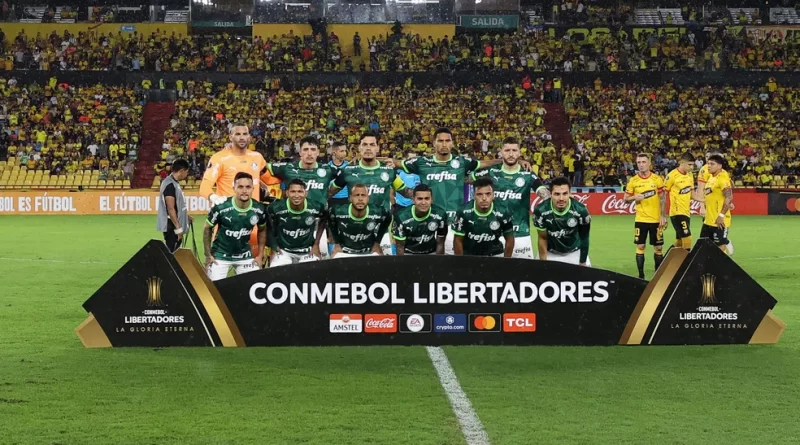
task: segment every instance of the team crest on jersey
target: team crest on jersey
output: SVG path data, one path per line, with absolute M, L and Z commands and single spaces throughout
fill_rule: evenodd
M 373 222 L 369 222 L 366 227 L 368 231 L 370 231 L 374 230 L 375 227 L 375 223 Z
M 251 165 L 252 169 L 255 171 L 259 170 L 258 169 L 258 164 L 255 162 L 254 161 Z
M 570 218 L 567 223 L 568 226 L 571 227 L 575 227 L 577 224 L 577 220 L 574 218 Z
M 499 229 L 500 225 L 500 223 L 496 221 L 492 221 L 489 226 L 491 230 L 495 230 Z
M 305 221 L 306 225 L 313 225 L 314 221 L 314 219 L 312 216 L 308 216 Z
M 256 225 L 258 222 L 258 217 L 254 215 L 252 217 L 251 215 L 250 221 L 249 219 L 251 225 Z
M 525 179 L 522 177 L 518 177 L 515 181 L 515 185 L 518 187 L 523 187 L 525 184 Z
M 428 228 L 430 231 L 434 231 L 437 229 L 438 225 L 437 223 L 432 221 L 428 223 Z
M 382 172 L 380 176 L 382 181 L 388 181 L 389 179 L 389 174 L 386 172 Z
M 455 159 L 453 160 L 452 160 L 450 164 L 452 168 L 459 168 L 460 164 L 459 160 Z
M 325 177 L 326 173 L 325 169 L 321 168 L 318 168 L 316 172 L 319 177 L 321 178 Z

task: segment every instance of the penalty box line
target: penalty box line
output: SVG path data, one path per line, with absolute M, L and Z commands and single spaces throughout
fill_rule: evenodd
M 465 438 L 467 445 L 491 445 L 484 427 L 465 392 L 464 392 L 444 351 L 441 347 L 426 346 L 426 349 L 436 371 L 441 385 L 448 398 L 453 411 L 460 425 L 461 430 Z

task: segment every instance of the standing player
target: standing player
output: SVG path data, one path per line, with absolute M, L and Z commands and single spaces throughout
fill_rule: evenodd
M 225 202 L 228 197 L 234 196 L 234 179 L 238 173 L 247 173 L 257 179 L 267 164 L 260 152 L 247 150 L 250 143 L 250 134 L 248 126 L 240 123 L 235 123 L 230 126 L 230 146 L 214 154 L 209 161 L 199 188 L 200 195 L 210 200 L 212 206 Z M 250 242 L 255 255 L 258 244 L 256 230 L 251 237 Z M 260 197 L 260 186 L 255 186 L 252 191 L 252 198 L 258 201 Z M 260 178 L 267 184 L 274 182 L 274 178 L 266 172 Z
M 640 152 L 636 158 L 638 174 L 630 179 L 627 185 L 624 200 L 628 202 L 634 202 L 636 210 L 634 243 L 636 244 L 636 262 L 639 274 L 639 278 L 644 279 L 644 266 L 645 262 L 644 255 L 646 242 L 649 236 L 650 243 L 654 248 L 654 254 L 655 270 L 657 270 L 663 260 L 663 231 L 667 226 L 666 213 L 666 199 L 664 189 L 664 181 L 660 176 L 650 171 L 651 163 L 649 155 Z
M 397 250 L 397 255 L 402 256 L 406 254 L 417 255 L 444 254 L 444 242 L 447 231 L 446 217 L 443 213 L 436 211 L 432 208 L 432 191 L 428 186 L 421 184 L 414 189 L 414 204 L 399 211 L 393 225 L 393 232 Z
M 424 156 L 402 161 L 393 160 L 396 168 L 401 168 L 408 173 L 418 174 L 421 183 L 429 186 L 433 192 L 433 201 L 436 209 L 446 214 L 449 222 L 464 205 L 465 201 L 465 180 L 469 174 L 479 169 L 494 166 L 504 162 L 499 159 L 488 161 L 476 161 L 461 155 L 453 156 L 452 151 L 454 144 L 451 130 L 444 128 L 438 128 L 433 137 L 434 156 Z M 454 235 L 451 230 L 447 235 L 445 243 L 445 254 L 453 255 L 454 251 L 453 245 Z M 529 164 L 525 161 L 518 161 L 525 169 L 529 168 Z
M 409 198 L 413 196 L 411 190 L 407 188 L 401 179 L 397 177 L 395 169 L 380 163 L 377 157 L 379 148 L 377 133 L 368 131 L 363 134 L 360 142 L 359 149 L 361 160 L 356 164 L 350 164 L 339 170 L 328 196 L 333 196 L 341 189 L 347 188 L 351 195 L 356 184 L 362 184 L 366 186 L 369 197 L 369 204 L 379 206 L 389 214 L 391 209 L 390 190 L 393 189 Z M 384 233 L 380 242 L 384 253 L 390 255 L 392 250 L 389 233 Z
M 518 162 L 520 158 L 520 150 L 518 140 L 513 137 L 508 137 L 503 142 L 501 153 L 503 161 L 502 165 L 480 170 L 472 174 L 473 180 L 479 177 L 489 177 L 494 182 L 495 203 L 498 209 L 511 216 L 514 222 L 515 240 L 515 247 L 513 257 L 532 259 L 536 257 L 533 251 L 530 228 L 530 215 L 531 191 L 535 191 L 543 200 L 549 198 L 549 192 L 542 182 L 534 173 L 524 170 Z
M 386 232 L 391 221 L 391 215 L 388 209 L 382 206 L 369 203 L 371 199 L 365 184 L 354 184 L 349 188 L 350 204 L 338 206 L 330 211 L 329 222 L 334 241 L 332 258 L 343 258 L 370 255 L 383 255 L 383 250 L 380 242 Z
M 676 239 L 672 247 L 682 248 L 687 250 L 691 249 L 692 243 L 690 225 L 690 209 L 694 180 L 691 172 L 694 165 L 694 157 L 688 152 L 681 156 L 678 167 L 673 170 L 667 175 L 665 188 L 670 197 L 670 208 L 669 213 L 671 222 L 676 234 Z
M 569 179 L 565 177 L 553 178 L 550 187 L 551 197 L 538 205 L 534 210 L 533 222 L 538 232 L 538 250 L 540 259 L 561 262 L 583 266 L 592 266 L 588 256 L 589 250 L 589 238 L 591 218 L 585 205 L 571 197 L 571 187 Z
M 319 142 L 314 136 L 307 136 L 300 140 L 300 161 L 288 163 L 272 163 L 267 165 L 269 173 L 287 183 L 295 179 L 301 180 L 307 186 L 307 198 L 313 207 L 321 206 L 326 208 L 328 200 L 328 190 L 330 185 L 337 173 L 336 169 L 327 164 L 319 164 L 317 160 L 319 156 Z M 323 243 L 328 244 L 327 237 L 324 237 Z
M 329 166 L 337 171 L 349 165 L 349 161 L 346 160 L 348 152 L 346 143 L 341 141 L 337 141 L 333 143 L 331 155 L 331 159 L 328 163 Z M 349 203 L 348 196 L 348 191 L 346 187 L 340 190 L 334 195 L 328 199 L 328 208 L 332 209 L 336 206 Z M 330 255 L 334 245 L 330 231 L 330 227 L 326 227 L 326 233 L 328 240 L 328 255 Z
M 730 254 L 726 247 L 729 242 L 727 238 L 728 229 L 731 224 L 731 217 L 730 210 L 733 197 L 731 180 L 729 176 L 723 169 L 724 159 L 719 155 L 712 155 L 707 163 L 710 176 L 705 183 L 706 214 L 700 236 L 712 239 L 715 244 Z
M 490 178 L 479 178 L 474 183 L 474 199 L 457 212 L 453 220 L 452 229 L 455 235 L 454 240 L 454 254 L 458 256 L 465 255 L 502 257 L 510 258 L 513 254 L 515 241 L 512 217 L 495 209 L 493 184 Z M 505 243 L 500 242 L 501 238 L 505 238 Z
M 301 180 L 296 178 L 287 183 L 287 199 L 276 201 L 267 208 L 268 236 L 267 242 L 273 253 L 270 263 L 272 267 L 319 260 L 321 256 L 320 252 L 319 243 L 324 231 L 324 226 L 321 222 L 325 212 L 325 205 L 317 202 L 313 202 L 307 199 L 307 185 Z
M 227 277 L 229 271 L 232 266 L 237 275 L 260 269 L 262 261 L 266 239 L 266 209 L 264 205 L 252 198 L 253 184 L 253 177 L 248 173 L 239 172 L 234 179 L 235 197 L 228 198 L 220 203 L 213 206 L 209 213 L 204 229 L 203 239 L 207 273 L 213 282 Z M 255 258 L 248 242 L 249 237 L 256 227 L 260 228 L 258 235 L 258 249 Z M 212 231 L 217 228 L 217 235 L 212 244 Z
M 700 204 L 700 215 L 705 219 L 707 213 L 705 200 L 707 185 L 707 181 L 711 178 L 711 173 L 709 170 L 709 161 L 714 156 L 721 156 L 721 152 L 718 150 L 711 150 L 706 155 L 706 162 L 700 170 L 697 179 L 697 188 L 695 198 Z M 734 251 L 733 244 L 730 240 L 727 240 L 727 233 L 726 236 L 727 244 L 725 244 L 725 249 L 728 255 L 733 255 Z M 726 170 L 724 170 L 724 163 L 722 168 L 719 173 L 728 177 L 728 181 L 732 183 L 730 176 Z M 729 208 L 732 211 L 735 207 L 731 198 L 731 202 Z M 727 219 L 730 220 L 730 214 L 728 211 Z

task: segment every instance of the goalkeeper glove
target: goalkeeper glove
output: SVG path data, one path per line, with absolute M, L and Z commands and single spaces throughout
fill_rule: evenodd
M 214 194 L 211 194 L 209 198 L 213 206 L 214 205 L 218 205 L 226 201 L 227 198 L 225 197 Z

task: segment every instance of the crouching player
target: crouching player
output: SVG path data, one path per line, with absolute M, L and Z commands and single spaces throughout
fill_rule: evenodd
M 356 184 L 350 187 L 350 204 L 338 206 L 330 211 L 329 223 L 335 244 L 332 253 L 332 258 L 343 258 L 370 255 L 383 255 L 381 240 L 386 232 L 392 220 L 389 210 L 379 205 L 369 204 L 370 197 L 365 184 Z
M 413 205 L 398 212 L 393 228 L 393 233 L 396 243 L 397 255 L 402 256 L 407 254 L 416 255 L 444 254 L 444 244 L 447 232 L 446 213 L 432 208 L 432 191 L 428 185 L 420 184 L 414 190 Z
M 287 199 L 275 201 L 267 208 L 268 236 L 268 245 L 273 251 L 269 267 L 274 267 L 319 260 L 321 256 L 319 244 L 325 229 L 323 221 L 324 211 L 324 203 L 312 202 L 307 199 L 306 183 L 298 178 L 290 180 L 286 191 Z
M 453 220 L 452 229 L 454 235 L 454 255 L 459 256 L 466 255 L 477 256 L 512 257 L 515 246 L 513 220 L 511 216 L 495 209 L 494 202 L 494 184 L 492 180 L 484 177 L 474 181 L 474 200 L 467 203 L 461 210 L 457 211 Z M 505 239 L 505 243 L 501 242 L 500 239 Z
M 241 172 L 236 174 L 234 181 L 234 196 L 225 199 L 211 208 L 204 228 L 203 239 L 207 273 L 213 282 L 227 277 L 231 267 L 235 269 L 236 275 L 258 270 L 262 261 L 266 240 L 266 209 L 264 205 L 251 198 L 253 189 L 253 177 L 247 173 Z M 249 244 L 249 237 L 257 226 L 258 230 L 258 244 L 255 258 Z M 216 226 L 217 235 L 212 244 L 212 236 Z
M 544 201 L 535 208 L 533 220 L 538 233 L 538 249 L 539 259 L 562 262 L 584 266 L 592 266 L 588 257 L 589 249 L 589 237 L 591 217 L 588 212 L 586 206 L 571 197 L 569 180 L 564 177 L 554 178 L 550 185 L 551 198 Z

